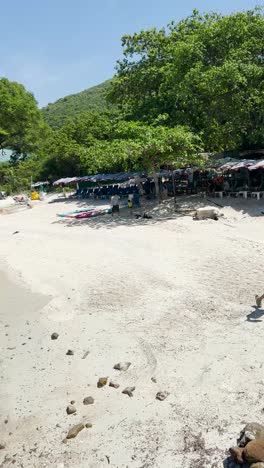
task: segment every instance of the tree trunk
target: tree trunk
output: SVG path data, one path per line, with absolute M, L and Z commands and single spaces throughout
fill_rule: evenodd
M 153 164 L 152 169 L 152 170 L 155 186 L 156 196 L 160 203 L 160 201 L 161 201 L 159 188 L 159 184 L 158 177 L 157 175 L 155 166 Z

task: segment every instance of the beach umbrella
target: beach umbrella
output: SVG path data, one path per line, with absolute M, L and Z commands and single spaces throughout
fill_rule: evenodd
M 262 161 L 255 162 L 255 164 L 251 165 L 249 168 L 250 171 L 258 169 L 264 169 L 264 160 L 260 160 Z

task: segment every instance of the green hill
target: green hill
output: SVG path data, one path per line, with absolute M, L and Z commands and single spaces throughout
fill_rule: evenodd
M 81 113 L 91 110 L 102 111 L 110 107 L 106 101 L 105 96 L 105 92 L 110 85 L 110 79 L 96 86 L 87 89 L 79 93 L 66 96 L 53 103 L 49 103 L 46 107 L 42 108 L 41 111 L 44 121 L 48 123 L 53 129 L 58 129 L 64 124 L 67 119 Z

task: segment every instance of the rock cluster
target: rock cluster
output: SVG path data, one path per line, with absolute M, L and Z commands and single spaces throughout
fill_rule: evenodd
M 231 457 L 234 461 L 240 465 L 247 463 L 250 468 L 264 468 L 264 426 L 258 423 L 248 423 L 241 432 L 238 441 L 238 446 L 230 448 L 229 450 Z

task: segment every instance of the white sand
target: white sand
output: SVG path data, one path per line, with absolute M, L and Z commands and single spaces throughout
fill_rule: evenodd
M 174 214 L 166 208 L 152 210 L 153 220 L 135 220 L 128 216 L 113 220 L 108 216 L 91 220 L 59 220 L 54 214 L 81 207 L 75 202 L 60 203 L 34 202 L 34 209 L 0 216 L 0 259 L 3 267 L 12 277 L 32 290 L 50 297 L 49 303 L 38 312 L 26 307 L 22 311 L 18 300 L 19 320 L 14 319 L 13 313 L 1 307 L 1 319 L 0 442 L 6 442 L 6 449 L 0 451 L 0 466 L 76 468 L 127 467 L 138 468 L 159 467 L 184 468 L 222 467 L 229 446 L 234 445 L 239 432 L 245 422 L 256 421 L 264 423 L 264 374 L 263 359 L 264 309 L 257 312 L 253 308 L 255 292 L 264 293 L 263 268 L 264 236 L 264 216 L 260 215 L 264 202 L 234 200 L 233 206 L 224 209 L 225 218 L 219 220 L 193 221 L 191 216 L 180 214 L 173 220 L 165 220 Z M 77 437 L 66 444 L 61 443 L 70 427 L 82 421 L 92 422 L 93 427 L 82 431 Z M 119 389 L 107 387 L 96 389 L 97 379 L 105 375 L 121 384 Z M 124 374 L 112 369 L 118 361 L 131 361 L 131 367 Z M 76 401 L 77 415 L 66 416 L 66 407 L 72 399 Z M 182 208 L 187 209 L 203 205 L 197 200 L 181 201 Z M 120 392 L 127 386 L 136 386 L 133 399 Z M 162 402 L 155 399 L 156 392 L 166 390 L 171 394 Z M 83 397 L 92 395 L 96 402 L 88 407 L 82 404 Z M 59 332 L 59 340 L 52 341 L 49 334 Z M 74 356 L 65 356 L 68 349 L 74 350 Z M 81 359 L 88 349 L 90 355 Z

